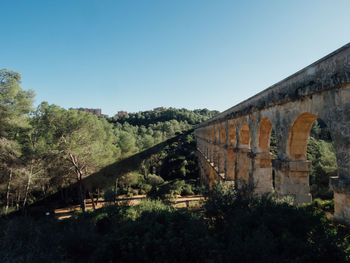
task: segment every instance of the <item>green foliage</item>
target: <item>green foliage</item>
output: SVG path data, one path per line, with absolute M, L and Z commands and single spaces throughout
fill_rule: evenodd
M 136 139 L 129 133 L 125 131 L 120 131 L 118 135 L 118 145 L 122 152 L 123 156 L 128 156 L 132 154 L 137 152 L 138 150 L 136 147 Z
M 271 131 L 270 140 L 270 151 L 275 159 L 278 157 L 277 154 L 277 137 L 275 132 L 273 128 Z
M 112 189 L 108 189 L 104 191 L 103 198 L 104 196 L 104 201 L 108 202 L 112 202 L 115 201 L 116 195 L 115 191 Z
M 313 206 L 326 212 L 334 212 L 334 200 L 323 200 L 319 198 L 314 198 L 312 202 L 312 206 Z
M 164 179 L 162 177 L 152 174 L 148 174 L 146 177 L 146 179 L 147 183 L 151 185 L 151 186 L 155 186 L 160 185 L 164 183 Z
M 271 198 L 267 197 L 258 198 L 253 195 L 249 186 L 244 186 L 239 190 L 233 189 L 232 184 L 217 184 L 209 195 L 203 213 L 192 213 L 187 210 L 178 210 L 158 200 L 145 200 L 135 206 L 110 206 L 82 214 L 77 214 L 72 218 L 60 222 L 47 218 L 36 220 L 26 217 L 20 217 L 0 220 L 0 262 L 175 262 L 315 262 L 348 262 L 350 253 L 349 228 L 329 222 L 322 211 L 314 205 L 310 206 L 295 207 L 286 203 L 276 202 Z
M 114 118 L 109 119 L 110 122 L 114 124 L 115 134 L 119 137 L 118 146 L 121 151 L 122 156 L 125 157 L 129 156 L 134 153 L 147 149 L 152 146 L 176 135 L 184 131 L 191 129 L 195 125 L 210 118 L 218 113 L 217 111 L 199 110 L 190 111 L 185 109 L 177 109 L 171 108 L 167 110 L 155 111 L 149 111 L 136 113 L 132 113 Z
M 136 172 L 131 172 L 122 176 L 119 181 L 119 185 L 124 186 L 137 186 L 143 183 L 144 181 L 145 180 L 143 175 Z
M 166 211 L 147 212 L 136 220 L 127 222 L 120 228 L 106 236 L 99 248 L 94 255 L 94 261 L 99 262 L 113 262 L 117 261 L 126 262 L 204 262 L 208 260 L 214 260 L 214 255 L 208 255 L 207 251 L 216 247 L 204 226 L 200 221 L 184 211 L 176 211 L 172 212 Z
M 62 190 L 78 181 L 79 195 L 82 203 L 86 190 L 93 194 L 100 185 L 105 185 L 110 183 L 107 176 L 100 176 L 99 180 L 91 180 L 83 185 L 83 179 L 113 163 L 127 158 L 190 129 L 195 125 L 215 115 L 217 111 L 201 110 L 172 109 L 165 110 L 141 112 L 107 120 L 88 113 L 65 109 L 43 102 L 33 111 L 32 106 L 34 95 L 33 91 L 23 91 L 20 86 L 21 78 L 19 73 L 2 69 L 0 73 L 0 201 L 0 206 L 8 206 L 16 200 L 15 205 L 19 207 L 58 192 L 62 192 L 61 198 L 66 202 L 77 200 L 77 196 L 70 190 Z M 148 193 L 152 186 L 161 185 L 166 180 L 180 176 L 184 179 L 197 177 L 194 142 L 192 138 L 183 142 L 188 145 L 192 143 L 191 154 L 187 155 L 186 149 L 182 150 L 181 157 L 177 158 L 178 151 L 173 151 L 174 147 L 181 149 L 181 145 L 170 147 L 172 152 L 168 159 L 164 160 L 169 152 L 164 151 L 152 157 L 154 159 L 145 161 L 142 168 L 135 167 L 135 171 L 140 170 L 140 175 L 128 174 L 120 179 L 119 193 L 124 193 L 130 195 L 138 192 Z M 148 174 L 154 175 L 146 179 Z M 169 171 L 169 176 L 164 177 Z
M 27 217 L 20 217 L 9 220 L 2 219 L 0 222 L 0 261 L 5 263 L 18 262 L 63 262 L 62 248 L 60 246 L 60 241 L 63 235 L 53 232 L 58 229 L 58 224 L 54 220 L 42 219 L 38 221 Z
M 147 184 L 142 184 L 140 187 L 140 194 L 148 194 L 152 189 L 152 185 L 145 183 Z
M 130 194 L 136 191 L 142 194 L 146 193 L 153 198 L 168 199 L 177 195 L 191 195 L 203 191 L 199 185 L 199 174 L 196 153 L 196 147 L 192 130 L 187 132 L 179 135 L 172 139 L 172 143 L 167 144 L 149 156 L 142 158 L 141 164 L 130 163 L 130 168 L 135 169 L 138 164 L 139 171 L 130 172 L 123 175 L 119 180 L 119 194 Z
M 23 181 L 23 176 L 24 172 L 23 167 L 23 162 L 21 158 L 23 151 L 23 137 L 25 137 L 26 131 L 30 128 L 28 118 L 33 102 L 34 92 L 30 90 L 24 92 L 20 86 L 21 78 L 19 73 L 5 69 L 1 69 L 0 72 L 0 185 L 1 193 L 0 198 L 2 205 L 5 205 L 5 213 L 9 208 L 10 198 L 13 198 L 12 194 L 13 190 L 19 186 Z
M 28 123 L 27 118 L 29 113 L 30 113 L 33 101 L 34 93 L 32 90 L 27 91 L 23 91 L 21 87 L 20 88 L 21 76 L 19 73 L 5 69 L 0 69 L 0 113 L 1 111 L 0 120 L 0 137 L 6 137 L 9 139 L 15 139 L 22 130 L 24 128 L 28 128 Z
M 181 195 L 183 196 L 190 195 L 194 195 L 194 191 L 193 193 L 192 186 L 190 184 L 186 184 L 182 187 L 181 191 Z
M 313 137 L 309 137 L 309 140 L 307 150 L 307 157 L 312 163 L 312 169 L 310 173 L 310 178 L 311 192 L 314 197 L 319 197 L 325 199 L 332 199 L 333 194 L 329 186 L 329 177 L 337 175 L 337 165 L 335 151 L 332 142 L 328 142 L 323 140 L 318 140 Z
M 164 123 L 163 129 L 169 131 L 170 133 L 171 127 L 168 122 L 174 122 L 172 123 L 186 122 L 191 125 L 195 125 L 212 117 L 219 113 L 218 111 L 210 111 L 206 109 L 190 111 L 186 109 L 182 109 L 168 108 L 170 109 L 155 111 L 149 111 L 134 113 L 130 113 L 126 115 L 116 117 L 110 120 L 113 122 L 122 124 L 127 123 L 134 126 L 142 126 L 146 127 L 160 123 Z
M 329 129 L 328 128 L 324 121 L 321 120 L 323 119 L 318 119 L 314 121 L 310 134 L 310 136 L 316 139 L 330 142 L 332 140 Z
M 171 181 L 167 181 L 160 185 L 154 186 L 153 186 L 151 190 L 148 194 L 148 198 L 149 197 L 153 199 L 156 199 L 161 198 L 159 199 L 165 200 L 176 197 L 176 196 L 181 195 L 192 195 L 195 193 L 192 189 L 192 185 L 188 183 L 187 183 L 183 180 L 175 180 Z
M 335 226 L 328 221 L 322 211 L 311 207 L 294 207 L 286 203 L 276 202 L 270 197 L 255 198 L 252 192 L 253 188 L 245 187 L 238 191 L 228 184 L 216 184 L 205 206 L 205 216 L 208 220 L 208 227 L 212 229 L 214 235 L 223 247 L 222 262 L 239 260 L 245 262 L 303 262 L 316 261 L 325 262 L 332 260 L 345 263 L 346 259 L 345 249 L 350 245 L 337 230 L 342 226 Z

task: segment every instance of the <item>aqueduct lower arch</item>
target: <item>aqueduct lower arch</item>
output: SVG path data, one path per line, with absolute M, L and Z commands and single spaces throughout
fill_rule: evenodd
M 336 218 L 350 223 L 350 43 L 343 47 L 269 88 L 199 125 L 195 129 L 202 183 L 211 185 L 214 180 L 238 181 L 243 180 L 254 182 L 257 186 L 256 191 L 260 193 L 273 191 L 272 182 L 272 168 L 275 173 L 275 191 L 279 197 L 292 196 L 297 204 L 310 202 L 309 175 L 311 164 L 306 158 L 306 151 L 307 141 L 313 121 L 318 118 L 322 119 L 330 129 L 336 152 L 338 169 L 338 176 L 330 179 L 330 184 L 334 192 Z M 269 150 L 270 138 L 272 127 L 276 133 L 278 158 L 273 159 Z

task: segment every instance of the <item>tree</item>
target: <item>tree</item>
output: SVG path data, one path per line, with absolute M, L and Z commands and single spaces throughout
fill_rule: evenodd
M 138 148 L 137 150 L 135 143 L 136 143 L 135 137 L 131 134 L 127 132 L 123 131 L 120 131 L 119 134 L 118 146 L 120 147 L 121 151 L 124 156 L 127 156 L 133 153 L 137 152 Z
M 78 183 L 78 191 L 82 210 L 85 211 L 85 192 L 83 186 L 82 181 L 86 176 L 111 163 L 116 159 L 116 139 L 113 132 L 112 127 L 107 121 L 91 114 L 74 110 L 66 110 L 55 105 L 50 105 L 43 103 L 38 107 L 37 122 L 45 124 L 41 126 L 46 137 L 45 142 L 51 145 L 51 152 L 55 154 L 56 158 L 56 164 L 65 166 L 70 168 L 68 172 L 72 171 L 75 175 Z
M 33 102 L 34 92 L 30 90 L 24 92 L 20 86 L 21 78 L 19 73 L 5 69 L 1 69 L 0 72 L 0 156 L 0 170 L 2 174 L 2 179 L 1 183 L 5 183 L 7 180 L 6 195 L 6 206 L 5 210 L 7 213 L 9 206 L 9 201 L 13 176 L 20 163 L 19 158 L 21 155 L 21 150 L 20 136 L 24 129 L 29 128 L 28 115 L 31 110 L 31 106 Z
M 1 169 L 0 171 L 5 175 L 6 175 L 3 181 L 7 180 L 6 193 L 6 200 L 5 213 L 7 213 L 9 208 L 9 204 L 11 188 L 11 184 L 13 179 L 13 176 L 17 167 L 18 163 L 19 156 L 21 155 L 20 146 L 16 141 L 8 140 L 5 138 L 0 138 L 0 165 Z
M 28 114 L 31 110 L 32 105 L 34 96 L 34 92 L 31 90 L 27 91 L 23 91 L 21 87 L 20 88 L 21 77 L 19 73 L 5 69 L 0 69 L 0 74 L 0 137 L 4 137 L 8 138 L 15 139 L 18 134 L 20 128 L 27 127 L 28 123 Z

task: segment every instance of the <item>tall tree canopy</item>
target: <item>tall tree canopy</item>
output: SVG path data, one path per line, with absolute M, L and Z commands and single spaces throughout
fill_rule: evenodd
M 68 167 L 67 173 L 73 173 L 76 177 L 80 185 L 80 189 L 81 201 L 85 200 L 81 182 L 84 177 L 111 163 L 117 159 L 116 137 L 114 135 L 112 127 L 105 119 L 100 119 L 96 116 L 88 113 L 71 110 L 68 111 L 55 105 L 49 105 L 45 102 L 39 106 L 34 118 L 34 122 L 39 135 L 47 145 L 47 149 L 55 158 L 55 166 Z
M 23 91 L 21 87 L 20 88 L 21 77 L 19 73 L 5 69 L 1 69 L 0 72 L 0 169 L 1 181 L 6 182 L 6 213 L 9 206 L 9 200 L 11 188 L 11 184 L 14 176 L 20 171 L 20 162 L 19 158 L 21 155 L 21 136 L 24 129 L 29 128 L 28 115 L 31 110 L 34 95 L 34 91 Z

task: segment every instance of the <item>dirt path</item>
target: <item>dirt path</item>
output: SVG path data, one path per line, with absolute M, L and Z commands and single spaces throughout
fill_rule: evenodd
M 173 204 L 175 208 L 198 208 L 201 206 L 201 202 L 204 200 L 204 196 L 187 196 L 183 197 L 179 196 L 178 197 L 170 200 Z M 54 210 L 55 216 L 58 220 L 66 219 L 71 217 L 75 211 L 81 211 L 80 205 L 75 205 L 73 206 L 69 206 L 57 209 Z M 123 196 L 118 196 L 117 201 L 118 205 L 123 203 L 130 206 L 140 204 L 141 200 L 146 198 L 146 195 L 139 195 L 131 197 Z M 113 202 L 105 202 L 103 198 L 99 198 L 97 205 L 95 199 L 95 208 L 98 209 L 105 206 L 113 205 Z M 86 210 L 93 210 L 91 199 L 86 199 Z

